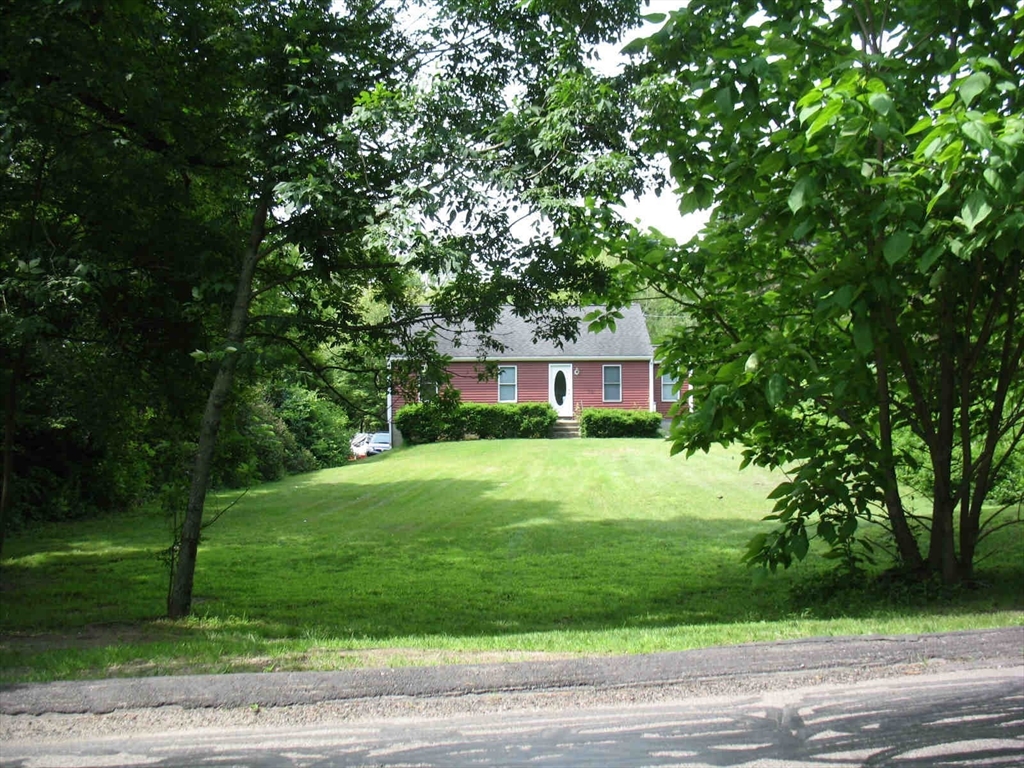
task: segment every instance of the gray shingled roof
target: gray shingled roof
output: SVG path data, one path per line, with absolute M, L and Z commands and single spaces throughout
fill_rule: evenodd
M 597 333 L 590 332 L 581 318 L 595 308 L 587 306 L 576 311 L 581 321 L 577 341 L 565 341 L 561 349 L 552 341 L 541 339 L 533 341 L 534 328 L 529 321 L 514 315 L 509 307 L 504 308 L 500 318 L 491 335 L 507 349 L 503 351 L 490 351 L 485 355 L 490 360 L 542 358 L 627 358 L 650 359 L 654 353 L 643 314 L 639 304 L 622 309 L 623 318 L 616 320 L 616 331 L 606 329 Z M 475 359 L 482 356 L 479 336 L 474 332 L 463 331 L 459 340 L 461 345 L 456 347 L 454 339 L 458 334 L 449 329 L 437 328 L 435 337 L 438 352 L 455 359 Z

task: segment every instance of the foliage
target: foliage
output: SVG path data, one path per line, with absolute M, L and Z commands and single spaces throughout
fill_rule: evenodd
M 537 439 L 548 437 L 551 429 L 557 421 L 557 414 L 549 403 L 520 403 L 513 406 L 514 411 L 513 416 L 515 437 Z
M 657 413 L 625 409 L 585 408 L 580 413 L 580 433 L 582 437 L 593 438 L 616 438 L 621 437 L 654 438 L 660 436 L 662 417 Z
M 938 4 L 922 0 L 895 4 L 865 0 L 837 5 L 813 0 L 732 3 L 721 0 L 696 0 L 666 16 L 658 33 L 632 43 L 636 140 L 650 156 L 667 156 L 684 212 L 714 207 L 711 221 L 699 239 L 681 245 L 655 232 L 608 232 L 600 244 L 620 257 L 615 286 L 604 295 L 613 309 L 648 289 L 674 300 L 688 320 L 667 335 L 659 349 L 664 365 L 690 376 L 698 409 L 673 421 L 673 451 L 690 455 L 716 442 L 746 446 L 744 464 L 786 468 L 791 477 L 774 491 L 776 530 L 755 539 L 747 560 L 774 569 L 804 558 L 819 538 L 833 557 L 847 558 L 864 522 L 882 520 L 892 534 L 898 565 L 912 572 L 938 574 L 947 584 L 971 578 L 977 543 L 1005 522 L 990 505 L 997 479 L 1012 464 L 1024 438 L 1024 324 L 1020 323 L 1024 230 L 1024 45 L 1020 44 L 1024 9 L 1000 0 Z M 923 553 L 898 481 L 917 456 L 928 466 L 931 505 Z M 1004 499 L 1019 506 L 1022 495 L 1011 491 Z
M 239 390 L 234 402 L 225 415 L 222 436 L 215 455 L 211 485 L 216 488 L 228 487 L 237 488 L 279 479 L 287 475 L 343 465 L 350 457 L 350 444 L 353 432 L 342 407 L 326 399 L 319 393 L 296 384 L 274 386 L 260 385 Z
M 513 404 L 495 404 L 465 403 L 460 405 L 459 414 L 464 421 L 466 433 L 476 436 L 481 439 L 504 439 L 516 437 L 516 414 L 517 406 Z
M 460 414 L 461 398 L 459 391 L 451 388 L 443 388 L 429 401 L 422 403 L 413 403 L 402 407 L 394 417 L 394 424 L 402 433 L 404 440 L 411 444 L 431 443 L 440 441 L 461 440 L 465 434 L 465 421 Z
M 0 291 L 0 358 L 6 398 L 2 534 L 11 487 L 26 488 L 25 425 L 61 401 L 60 369 L 49 356 L 58 349 L 98 407 L 77 403 L 74 424 L 110 425 L 104 441 L 83 429 L 88 449 L 47 475 L 65 506 L 82 497 L 74 483 L 132 453 L 129 428 L 150 409 L 155 412 L 153 444 L 187 438 L 196 451 L 181 539 L 172 549 L 177 581 L 167 610 L 176 617 L 188 613 L 204 503 L 224 419 L 234 482 L 280 472 L 284 434 L 270 415 L 242 406 L 236 390 L 257 385 L 279 360 L 310 375 L 355 417 L 378 420 L 371 398 L 381 382 L 372 369 L 397 351 L 419 362 L 433 358 L 427 325 L 468 320 L 485 331 L 508 301 L 522 313 L 552 315 L 556 334 L 567 330 L 562 310 L 601 275 L 600 264 L 572 256 L 579 246 L 552 247 L 551 228 L 566 228 L 563 203 L 588 189 L 583 177 L 561 196 L 517 186 L 498 156 L 514 161 L 523 152 L 497 136 L 510 93 L 527 116 L 562 71 L 583 70 L 588 50 L 637 13 L 632 1 L 543 2 L 429 3 L 423 24 L 405 25 L 395 17 L 397 3 L 315 0 L 66 3 L 13 0 L 2 15 L 0 157 L 9 186 L 0 220 Z M 338 432 L 323 432 L 307 446 L 319 463 L 334 463 L 343 449 Z M 552 224 L 522 244 L 512 226 L 524 214 Z M 179 469 L 173 462 L 140 475 L 140 490 L 158 488 Z M 335 418 L 324 411 L 312 418 L 297 405 L 290 431 Z M 551 144 L 566 180 L 577 144 L 568 153 Z M 102 387 L 109 380 L 127 395 L 122 410 Z M 41 378 L 50 382 L 35 403 L 23 394 Z M 119 508 L 130 501 L 120 496 L 103 501 Z M 421 316 L 425 290 L 434 310 Z
M 294 436 L 298 445 L 308 450 L 315 460 L 315 465 L 311 469 L 329 468 L 343 464 L 350 456 L 350 443 L 354 430 L 350 427 L 347 416 L 343 407 L 327 399 L 318 392 L 297 385 L 285 386 L 271 397 L 277 404 L 276 411 Z
M 412 403 L 399 410 L 395 417 L 395 425 L 402 433 L 403 439 L 412 444 L 419 444 L 463 439 L 467 435 L 473 435 L 480 439 L 546 438 L 557 419 L 557 414 L 548 403 L 495 404 L 461 403 L 458 390 L 443 388 L 434 399 L 421 403 Z

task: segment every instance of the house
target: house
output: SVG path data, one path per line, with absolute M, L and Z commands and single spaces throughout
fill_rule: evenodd
M 481 360 L 484 356 L 480 336 L 461 328 L 461 333 L 435 328 L 436 350 L 450 360 L 446 369 L 451 378 L 450 386 L 460 391 L 462 402 L 500 403 L 549 402 L 562 419 L 573 419 L 584 408 L 634 409 L 660 413 L 664 419 L 669 418 L 669 410 L 688 388 L 685 380 L 679 388 L 676 379 L 659 373 L 644 316 L 639 304 L 622 309 L 622 318 L 615 321 L 615 331 L 607 329 L 593 334 L 582 323 L 582 319 L 592 308 L 579 309 L 581 327 L 576 341 L 565 341 L 561 347 L 549 340 L 534 340 L 534 330 L 529 321 L 515 315 L 506 307 L 490 335 L 505 348 L 499 352 L 489 351 L 485 359 L 494 366 L 490 371 Z M 401 441 L 393 426 L 393 415 L 422 389 L 416 386 L 392 387 L 388 396 L 388 417 L 396 444 Z

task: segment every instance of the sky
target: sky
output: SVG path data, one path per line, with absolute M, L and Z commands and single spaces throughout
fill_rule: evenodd
M 678 207 L 678 198 L 668 186 L 659 196 L 650 191 L 638 199 L 630 197 L 624 207 L 624 215 L 629 221 L 655 228 L 682 243 L 688 240 L 700 231 L 710 216 L 710 211 L 701 211 L 686 215 L 680 215 Z M 619 53 L 620 49 L 636 37 L 653 34 L 660 25 L 656 23 L 646 23 L 639 28 L 626 34 L 620 44 L 602 46 L 601 55 L 610 71 L 616 69 L 623 58 Z M 641 14 L 646 15 L 658 13 L 665 14 L 686 4 L 686 0 L 645 0 L 646 8 L 641 8 Z

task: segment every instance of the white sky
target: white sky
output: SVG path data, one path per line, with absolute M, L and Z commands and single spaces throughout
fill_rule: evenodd
M 679 214 L 678 198 L 668 186 L 659 196 L 649 191 L 638 199 L 630 197 L 623 209 L 624 217 L 631 222 L 654 228 L 682 243 L 687 241 L 700 231 L 710 216 L 710 210 L 685 215 Z M 620 67 L 623 58 L 618 52 L 630 41 L 637 37 L 653 34 L 660 27 L 660 23 L 645 23 L 637 29 L 624 35 L 623 41 L 617 44 L 603 46 L 600 50 L 602 61 L 599 70 L 611 73 Z M 641 7 L 641 15 L 647 15 L 657 13 L 666 14 L 687 4 L 686 0 L 645 0 L 646 7 Z

